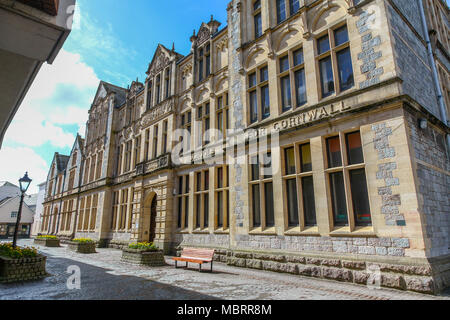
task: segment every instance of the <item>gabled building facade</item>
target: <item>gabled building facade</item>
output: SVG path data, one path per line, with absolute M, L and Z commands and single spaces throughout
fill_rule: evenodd
M 101 81 L 90 111 L 85 140 L 78 137 L 70 157 L 55 156 L 47 183 L 48 191 L 44 206 L 43 232 L 68 237 L 88 237 L 96 239 L 101 246 L 122 246 L 134 241 L 151 241 L 168 253 L 185 246 L 212 247 L 218 249 L 218 259 L 237 266 L 279 271 L 365 284 L 377 267 L 382 286 L 425 292 L 438 292 L 450 284 L 450 256 L 448 108 L 449 88 L 448 8 L 442 0 L 419 1 L 375 0 L 257 0 L 231 1 L 228 7 L 228 26 L 223 27 L 211 17 L 191 37 L 191 52 L 184 56 L 159 44 L 148 68 L 145 82 L 134 81 L 126 90 Z

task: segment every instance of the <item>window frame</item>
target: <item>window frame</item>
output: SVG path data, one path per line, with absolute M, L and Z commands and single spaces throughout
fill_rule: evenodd
M 268 64 L 265 62 L 255 68 L 251 71 L 247 73 L 246 81 L 247 85 L 248 112 L 247 119 L 248 125 L 252 125 L 260 122 L 269 118 L 270 118 L 271 114 L 270 92 Z M 263 88 L 267 87 L 269 91 L 269 114 L 267 115 L 263 114 L 263 109 L 262 100 Z M 251 98 L 251 94 L 256 93 L 256 101 L 257 105 L 256 107 L 257 113 L 256 120 L 252 122 Z M 262 80 L 261 73 L 262 69 L 267 69 L 268 76 L 266 80 Z M 250 87 L 250 76 L 252 76 L 255 75 L 255 85 Z
M 281 114 L 304 107 L 308 105 L 308 90 L 306 84 L 306 77 L 305 62 L 304 55 L 303 46 L 301 45 L 288 50 L 279 56 L 277 60 L 278 81 L 279 107 L 279 114 Z M 306 100 L 300 104 L 297 100 L 297 85 L 295 76 L 297 72 L 303 70 L 305 78 L 305 86 Z M 283 99 L 282 80 L 287 77 L 289 77 L 290 95 L 291 105 L 286 108 L 283 105 Z M 299 52 L 297 51 L 302 51 L 303 57 L 303 62 L 295 66 L 294 53 Z M 287 57 L 288 59 L 288 69 L 283 71 L 281 69 L 281 60 Z
M 268 177 L 264 176 L 263 169 L 264 165 L 261 163 L 261 159 L 267 154 L 271 154 L 271 165 L 273 162 L 272 150 L 268 149 L 267 151 L 249 154 L 248 170 L 249 174 L 248 182 L 249 188 L 248 187 L 249 193 L 249 222 L 250 232 L 271 232 L 275 231 L 276 224 L 276 220 L 275 205 L 273 205 L 273 217 L 274 221 L 273 225 L 267 226 L 267 213 L 265 192 L 265 188 L 266 184 L 272 184 L 272 191 L 274 186 L 274 172 Z M 254 220 L 254 210 L 253 189 L 255 185 L 259 187 L 259 203 L 260 215 L 260 225 L 255 225 Z M 253 170 L 252 166 L 257 165 L 251 163 L 254 157 L 257 157 L 258 165 L 257 163 L 259 176 L 258 179 L 253 179 L 252 174 Z M 274 198 L 273 201 L 274 204 Z
M 341 131 L 337 134 L 332 134 L 323 137 L 324 153 L 324 163 L 326 178 L 329 212 L 330 232 L 342 229 L 347 229 L 351 232 L 364 228 L 373 228 L 374 223 L 368 182 L 367 178 L 366 161 L 367 158 L 363 147 L 362 147 L 363 163 L 349 165 L 349 157 L 347 149 L 347 135 L 352 133 L 361 132 L 360 129 L 348 129 L 350 130 Z M 371 219 L 370 223 L 356 224 L 356 218 L 354 210 L 353 196 L 351 188 L 350 176 L 350 172 L 356 170 L 361 170 L 362 168 L 365 172 L 366 176 L 367 194 L 368 205 L 370 212 Z M 345 202 L 347 209 L 347 219 L 348 223 L 346 225 L 336 224 L 334 216 L 332 201 L 331 174 L 342 172 L 345 194 Z M 329 162 L 327 148 L 327 139 L 332 138 L 338 136 L 341 150 L 342 165 L 338 167 L 330 167 Z M 363 146 L 362 134 L 361 136 L 361 142 Z
M 312 167 L 310 171 L 302 171 L 302 152 L 301 150 L 302 146 L 309 145 L 311 154 L 312 156 L 311 143 L 310 139 L 304 141 L 300 141 L 293 144 L 285 145 L 281 149 L 283 191 L 285 227 L 286 232 L 318 232 L 318 221 L 317 217 L 318 213 L 317 207 L 316 194 L 314 193 L 314 199 L 316 221 L 315 225 L 308 225 L 306 222 L 306 214 L 304 205 L 303 182 L 304 178 L 309 178 L 310 176 L 313 180 L 313 187 L 315 182 L 314 175 L 314 165 L 312 159 L 311 160 Z M 293 180 L 295 179 L 297 203 L 298 225 L 291 225 L 289 222 L 288 193 L 288 181 Z M 287 167 L 286 150 L 291 148 L 293 148 L 294 151 L 295 173 L 287 173 Z
M 314 44 L 316 69 L 318 88 L 319 100 L 337 96 L 344 92 L 346 92 L 355 88 L 355 71 L 354 62 L 351 55 L 352 53 L 350 37 L 348 28 L 349 24 L 347 21 L 343 21 L 322 32 L 315 37 Z M 338 62 L 337 57 L 338 53 L 348 49 L 350 53 L 350 57 L 353 75 L 353 85 L 346 89 L 342 90 L 342 85 L 340 79 Z M 330 57 L 331 63 L 331 68 L 333 75 L 334 87 L 334 91 L 326 95 L 323 92 L 322 74 L 320 64 L 320 62 Z M 335 39 L 335 35 L 336 31 L 344 27 L 347 29 L 348 40 L 340 45 L 336 46 Z M 319 40 L 326 36 L 328 36 L 330 50 L 319 54 Z

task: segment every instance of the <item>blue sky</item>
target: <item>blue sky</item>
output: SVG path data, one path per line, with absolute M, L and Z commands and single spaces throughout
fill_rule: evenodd
M 0 154 L 0 181 L 6 180 L 15 183 L 27 170 L 33 181 L 30 191 L 37 192 L 37 184 L 45 181 L 54 153 L 69 154 L 78 132 L 84 136 L 88 112 L 100 80 L 125 87 L 138 77 L 143 82 L 148 66 L 159 42 L 170 49 L 174 41 L 176 51 L 184 55 L 189 53 L 191 45 L 190 38 L 194 29 L 198 31 L 202 22 L 208 22 L 212 15 L 226 27 L 227 8 L 228 0 L 173 0 L 167 1 L 145 0 L 77 0 L 73 29 L 53 65 L 44 64 L 9 128 L 6 134 Z

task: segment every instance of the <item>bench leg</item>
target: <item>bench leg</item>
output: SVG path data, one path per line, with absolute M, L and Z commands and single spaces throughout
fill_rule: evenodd
M 202 264 L 199 264 L 199 272 L 201 272 L 201 268 Z
M 213 261 L 211 261 L 211 274 L 213 271 Z
M 188 262 L 186 262 L 186 268 L 188 268 Z
M 177 260 L 175 260 L 175 268 L 177 268 Z

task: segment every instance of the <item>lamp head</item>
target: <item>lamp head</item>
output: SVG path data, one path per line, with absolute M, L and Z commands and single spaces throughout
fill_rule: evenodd
M 29 186 L 30 185 L 32 181 L 28 176 L 28 172 L 26 172 L 24 176 L 20 180 L 19 178 L 20 189 L 22 193 L 24 193 L 28 190 Z

